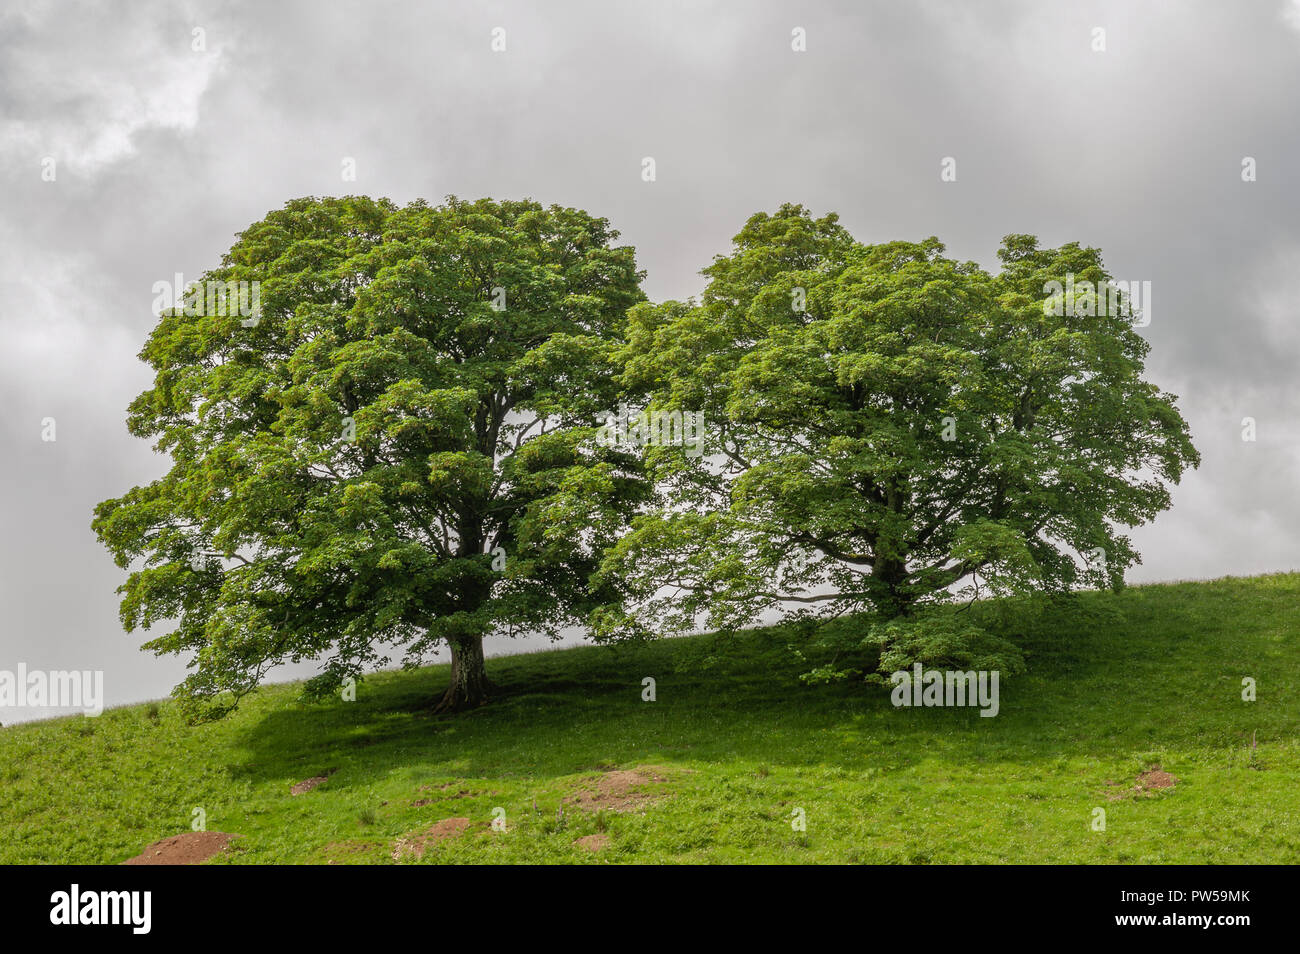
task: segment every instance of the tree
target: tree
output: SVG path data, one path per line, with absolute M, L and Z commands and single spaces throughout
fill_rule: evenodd
M 614 352 L 629 306 L 642 299 L 633 248 L 611 246 L 618 232 L 584 212 L 525 201 L 449 200 L 442 206 L 351 198 L 295 200 L 249 227 L 185 304 L 164 310 L 140 356 L 156 371 L 155 383 L 129 406 L 128 429 L 172 458 L 165 477 L 97 506 L 93 527 L 123 569 L 137 564 L 122 588 L 121 619 L 128 630 L 175 618 L 176 628 L 144 645 L 156 653 L 192 654 L 191 673 L 175 691 L 203 716 L 225 713 L 278 662 L 325 658 L 308 694 L 325 694 L 401 649 L 405 665 L 415 665 L 444 642 L 451 650 L 452 676 L 439 710 L 479 705 L 488 697 L 482 641 L 489 631 L 555 633 L 610 597 L 588 581 L 628 509 L 647 492 L 635 457 L 590 441 L 599 414 L 616 400 Z M 260 292 L 257 316 L 203 306 L 204 288 L 236 289 L 241 281 Z
M 945 258 L 939 241 L 857 244 L 832 215 L 816 220 L 800 206 L 783 205 L 775 215 L 757 214 L 704 273 L 710 280 L 700 304 L 671 302 L 634 308 L 624 355 L 624 383 L 652 409 L 691 408 L 704 414 L 708 435 L 707 455 L 693 459 L 672 448 L 650 448 L 660 495 L 607 556 L 602 574 L 623 579 L 636 598 L 603 615 L 603 635 L 695 627 L 737 629 L 773 612 L 821 623 L 864 612 L 877 621 L 865 643 L 860 623 L 850 624 L 858 644 L 883 643 L 885 665 L 916 659 L 1017 663 L 1013 648 L 933 608 L 961 596 L 1065 591 L 1083 585 L 1118 586 L 1138 555 L 1120 529 L 1150 520 L 1171 503 L 1168 485 L 1200 461 L 1172 397 L 1142 379 L 1145 343 L 1123 296 L 1111 302 L 1099 252 L 1073 244 L 1042 250 L 1031 236 L 1011 235 L 1003 242 L 999 274 Z M 1049 283 L 1071 277 L 1074 299 L 1065 304 Z

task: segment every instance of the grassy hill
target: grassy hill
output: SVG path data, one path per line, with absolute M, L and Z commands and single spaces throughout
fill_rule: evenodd
M 189 830 L 193 808 L 203 808 L 208 829 L 241 835 L 215 863 L 365 863 L 394 861 L 457 862 L 1300 863 L 1300 574 L 1132 588 L 1121 594 L 1083 594 L 1080 610 L 1039 620 L 1022 637 L 1031 672 L 1002 684 L 1000 715 L 981 719 L 975 709 L 894 709 L 885 690 L 858 685 L 802 686 L 782 630 L 762 630 L 724 644 L 707 636 L 626 647 L 580 648 L 491 660 L 488 670 L 503 692 L 486 708 L 455 716 L 432 716 L 426 709 L 446 680 L 446 666 L 368 678 L 353 703 L 299 704 L 294 686 L 271 686 L 223 723 L 190 728 L 167 702 L 0 729 L 0 863 L 119 863 L 158 839 Z M 1144 789 L 1135 780 L 1156 764 L 1178 780 L 1172 787 Z M 657 702 L 641 701 L 641 679 L 657 679 Z M 1258 702 L 1240 699 L 1245 675 L 1258 681 Z M 302 795 L 289 794 L 293 784 L 322 775 L 327 779 Z M 806 811 L 807 832 L 791 829 L 793 809 Z M 494 808 L 504 809 L 507 831 L 491 830 Z M 1092 830 L 1094 808 L 1105 808 L 1106 830 Z

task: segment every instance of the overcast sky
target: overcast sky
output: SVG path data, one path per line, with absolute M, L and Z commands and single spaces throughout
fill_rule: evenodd
M 1300 386 L 1300 107 L 1300 1 L 1025 3 L 520 2 L 398 3 L 17 3 L 0 14 L 0 402 L 0 669 L 103 669 L 108 704 L 165 696 L 184 673 L 183 661 L 140 653 L 146 633 L 122 633 L 114 590 L 124 577 L 88 529 L 94 504 L 161 475 L 166 463 L 124 429 L 125 407 L 151 380 L 136 356 L 152 324 L 153 283 L 213 267 L 239 231 L 295 196 L 361 193 L 407 202 L 418 197 L 529 197 L 606 216 L 637 251 L 651 298 L 689 297 L 703 288 L 699 272 L 753 213 L 790 201 L 837 213 L 862 242 L 940 237 L 952 256 L 993 266 L 1003 234 L 1033 232 L 1048 246 L 1074 240 L 1100 248 L 1115 278 L 1152 281 L 1149 378 L 1176 394 L 1205 462 L 1175 492 L 1173 509 L 1133 535 L 1144 558 L 1130 582 L 1198 578 L 1300 569 Z M 940 181 L 943 157 L 956 159 L 956 182 Z M 1257 441 L 1242 441 L 1242 418 L 1257 419 Z M 656 182 L 641 180 L 645 156 L 656 159 Z M 56 441 L 42 441 L 42 419 L 56 419 Z M 1243 158 L 1255 159 L 1257 181 L 1242 181 Z M 792 50 L 793 29 L 806 31 L 806 52 Z M 342 181 L 344 159 L 355 160 L 356 182 Z M 493 28 L 504 28 L 505 51 L 493 51 Z

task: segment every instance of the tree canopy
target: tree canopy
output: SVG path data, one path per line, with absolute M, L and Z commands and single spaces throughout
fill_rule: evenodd
M 155 371 L 154 384 L 131 404 L 127 426 L 172 459 L 166 476 L 97 506 L 93 527 L 128 574 L 120 614 L 128 630 L 175 618 L 175 629 L 145 644 L 154 652 L 188 654 L 193 671 L 177 691 L 203 715 L 224 712 L 278 663 L 324 657 L 324 670 L 308 687 L 320 694 L 397 654 L 416 665 L 442 642 L 451 647 L 454 675 L 441 707 L 475 706 L 487 697 L 481 638 L 488 632 L 557 632 L 609 596 L 589 587 L 591 572 L 646 488 L 636 456 L 590 440 L 602 412 L 616 401 L 615 352 L 629 307 L 643 299 L 633 248 L 612 245 L 618 232 L 584 212 L 525 201 L 449 200 L 442 206 L 351 197 L 295 200 L 247 228 L 203 283 L 257 282 L 261 306 L 253 319 L 229 309 L 166 308 L 140 355 Z
M 1146 344 L 1126 300 L 1107 310 L 1106 274 L 1098 251 L 1073 244 L 1042 250 L 1032 236 L 1008 235 L 999 253 L 1000 272 L 949 259 L 937 239 L 869 245 L 856 242 L 832 214 L 816 220 L 801 206 L 784 205 L 774 214 L 755 214 L 735 238 L 733 251 L 710 265 L 702 301 L 635 306 L 622 355 L 625 387 L 653 409 L 698 408 L 707 423 L 707 454 L 693 459 L 670 448 L 650 449 L 658 497 L 607 555 L 602 572 L 637 595 L 603 617 L 604 635 L 692 628 L 737 629 L 772 613 L 824 623 L 866 612 L 879 622 L 869 633 L 857 621 L 849 628 L 858 643 L 880 643 L 889 667 L 922 659 L 1019 665 L 1013 648 L 931 609 L 960 596 L 1063 591 L 1082 585 L 1117 587 L 1138 556 L 1123 530 L 1151 519 L 1170 504 L 1170 485 L 1200 460 L 1172 396 L 1143 379 Z M 1062 309 L 1048 283 L 1067 279 L 1102 291 L 1084 305 Z
M 256 316 L 221 308 L 167 307 L 140 355 L 155 371 L 154 385 L 131 404 L 127 426 L 172 459 L 165 477 L 97 506 L 93 527 L 128 574 L 120 612 L 127 629 L 177 621 L 145 648 L 190 656 L 192 672 L 177 690 L 201 715 L 225 712 L 280 662 L 323 659 L 309 692 L 325 693 L 398 655 L 415 666 L 443 644 L 451 649 L 452 677 L 439 709 L 479 705 L 489 694 L 481 641 L 487 633 L 548 633 L 584 621 L 601 640 L 705 628 L 731 632 L 777 613 L 858 649 L 876 648 L 884 671 L 918 662 L 1015 671 L 1023 664 L 1013 646 L 939 606 L 984 595 L 1060 594 L 1082 585 L 1117 588 L 1139 557 L 1125 533 L 1170 506 L 1170 486 L 1200 460 L 1172 396 L 1144 379 L 1145 344 L 1128 297 L 1113 294 L 1099 251 L 1073 243 L 1045 250 L 1028 234 L 1004 239 L 998 273 L 948 258 L 939 240 L 860 244 L 837 221 L 791 204 L 755 216 L 704 272 L 709 281 L 700 301 L 646 302 L 633 253 L 602 218 L 529 201 L 448 200 L 442 206 L 355 198 L 295 200 L 247 228 L 202 285 L 258 288 Z M 645 417 L 635 439 L 610 439 L 609 412 L 626 404 Z M 823 667 L 809 676 L 829 678 L 856 670 Z

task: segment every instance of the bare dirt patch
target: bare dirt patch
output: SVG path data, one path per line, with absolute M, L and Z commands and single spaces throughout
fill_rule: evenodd
M 614 811 L 628 811 L 637 809 L 664 797 L 668 793 L 661 791 L 645 791 L 650 786 L 668 781 L 666 771 L 656 766 L 640 766 L 633 769 L 609 771 L 586 783 L 577 791 L 564 800 L 565 804 L 587 809 L 606 809 Z
M 1169 788 L 1174 787 L 1179 780 L 1175 777 L 1162 770 L 1160 765 L 1156 765 L 1147 771 L 1140 774 L 1137 778 L 1136 787 L 1144 791 Z
M 599 833 L 580 837 L 575 844 L 595 854 L 608 846 L 610 839 L 609 835 L 604 833 Z
M 318 776 L 301 781 L 292 786 L 290 790 L 290 794 L 295 796 L 310 791 L 324 782 L 327 781 L 330 773 Z
M 1106 794 L 1109 801 L 1117 801 L 1132 797 L 1153 796 L 1157 791 L 1173 788 L 1179 780 L 1164 770 L 1157 764 L 1137 776 L 1133 786 Z M 1110 787 L 1118 787 L 1119 783 L 1108 780 L 1106 784 Z
M 422 858 L 430 844 L 457 837 L 470 827 L 470 819 L 462 817 L 442 819 L 422 833 L 416 833 L 400 837 L 394 842 L 392 856 L 394 860 L 400 860 L 409 854 L 414 856 L 417 860 Z
M 124 865 L 187 865 L 198 864 L 224 852 L 232 839 L 239 836 L 226 833 L 206 831 L 191 831 L 157 841 L 144 849 L 139 855 L 120 863 Z

